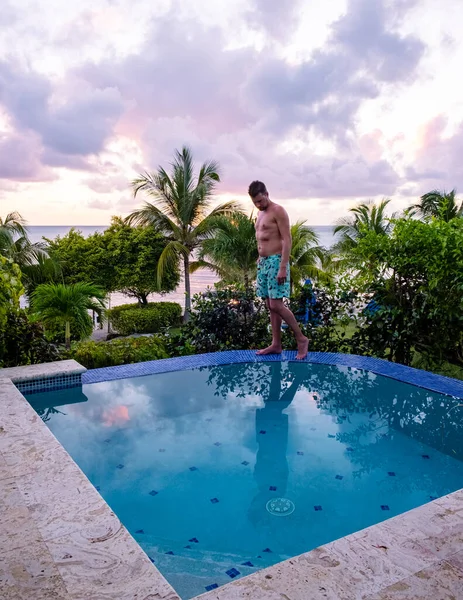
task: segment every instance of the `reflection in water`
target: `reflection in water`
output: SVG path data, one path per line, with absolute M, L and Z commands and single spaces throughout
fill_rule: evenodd
M 267 502 L 272 498 L 285 496 L 289 471 L 287 457 L 288 433 L 288 416 L 284 411 L 292 402 L 302 380 L 302 374 L 299 370 L 295 371 L 290 368 L 285 377 L 282 377 L 282 367 L 280 362 L 273 364 L 268 389 L 267 396 L 263 398 L 264 407 L 256 409 L 255 428 L 258 447 L 254 472 L 254 478 L 258 487 L 258 491 L 252 501 L 249 511 L 250 522 L 257 524 L 267 517 L 265 511 Z M 286 382 L 288 375 L 294 377 L 288 388 L 282 391 L 282 385 Z M 266 431 L 270 425 L 272 431 Z
M 226 571 L 233 565 L 241 574 L 247 562 L 260 568 L 328 542 L 415 507 L 463 486 L 463 402 L 353 368 L 279 362 L 271 363 L 246 363 L 87 385 L 78 389 L 29 396 L 31 402 L 131 533 L 171 581 L 182 581 L 188 589 L 184 597 L 199 595 L 207 584 L 229 581 Z M 287 498 L 294 503 L 295 511 L 282 518 L 265 510 L 268 501 L 277 498 Z M 183 558 L 193 562 L 191 581 Z

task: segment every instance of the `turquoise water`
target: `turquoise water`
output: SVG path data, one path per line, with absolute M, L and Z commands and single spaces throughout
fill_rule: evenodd
M 463 402 L 360 370 L 332 366 L 290 363 L 248 363 L 214 367 L 87 385 L 77 389 L 30 395 L 31 403 L 166 578 L 185 599 L 398 514 L 463 487 Z

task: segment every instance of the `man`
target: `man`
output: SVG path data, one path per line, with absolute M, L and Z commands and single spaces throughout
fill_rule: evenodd
M 283 298 L 290 296 L 289 263 L 289 257 L 292 243 L 288 216 L 284 208 L 270 200 L 265 184 L 259 181 L 255 181 L 250 184 L 248 192 L 256 208 L 260 211 L 256 223 L 256 235 L 259 255 L 257 275 L 257 294 L 264 299 L 269 310 L 272 332 L 272 344 L 268 347 L 259 351 L 258 354 L 278 354 L 282 352 L 281 335 L 281 325 L 283 319 L 293 332 L 296 338 L 298 351 L 296 358 L 302 360 L 307 357 L 309 340 L 303 335 L 293 314 L 283 303 Z

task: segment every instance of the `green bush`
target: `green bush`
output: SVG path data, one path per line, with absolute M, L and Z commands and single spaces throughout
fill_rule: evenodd
M 168 351 L 173 355 L 179 355 L 220 351 L 225 350 L 259 348 L 270 343 L 271 337 L 269 330 L 269 318 L 263 302 L 252 294 L 230 288 L 207 293 L 196 295 L 193 299 L 193 308 L 189 322 L 182 327 L 180 334 L 172 335 L 168 344 Z
M 129 335 L 135 333 L 159 333 L 163 327 L 174 327 L 180 325 L 182 311 L 181 306 L 173 302 L 157 302 L 141 307 L 134 304 L 127 304 L 116 307 L 109 312 L 109 318 L 114 329 L 122 335 Z
M 63 323 L 51 323 L 44 326 L 45 336 L 48 341 L 57 344 L 65 344 L 65 328 Z M 70 319 L 71 341 L 79 341 L 90 337 L 93 331 L 93 322 L 89 314 L 86 320 L 85 329 L 79 332 L 74 319 Z
M 159 338 L 151 337 L 140 337 L 138 338 L 121 338 L 106 342 L 102 342 L 86 341 L 75 344 L 69 352 L 67 357 L 75 359 L 79 363 L 89 369 L 120 365 L 167 358 L 168 356 L 163 342 Z
M 49 362 L 60 360 L 61 356 L 55 346 L 47 341 L 45 337 L 42 325 L 39 323 L 30 321 L 25 310 L 20 310 L 10 309 L 6 315 L 4 327 L 0 328 L 0 367 L 11 367 Z

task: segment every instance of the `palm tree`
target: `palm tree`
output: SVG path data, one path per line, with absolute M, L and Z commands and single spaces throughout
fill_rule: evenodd
M 132 182 L 135 197 L 141 190 L 151 196 L 152 202 L 145 202 L 144 206 L 127 217 L 127 223 L 154 227 L 165 234 L 168 242 L 160 257 L 158 264 L 158 277 L 160 281 L 166 268 L 183 260 L 183 266 L 185 286 L 185 306 L 184 321 L 188 321 L 191 307 L 190 278 L 190 259 L 192 254 L 204 240 L 212 236 L 216 228 L 216 216 L 231 214 L 239 208 L 236 202 L 227 202 L 210 211 L 216 184 L 220 181 L 218 164 L 213 161 L 203 163 L 196 178 L 195 176 L 192 153 L 188 147 L 183 147 L 180 153 L 176 150 L 170 176 L 161 166 L 156 172 L 143 174 Z
M 294 284 L 299 284 L 308 277 L 322 282 L 328 282 L 332 278 L 323 267 L 324 256 L 325 252 L 323 248 L 318 245 L 318 236 L 310 227 L 306 225 L 306 221 L 299 221 L 291 225 L 291 231 L 292 243 L 289 261 L 290 263 L 290 270 L 291 292 Z
M 197 261 L 190 264 L 190 272 L 195 272 L 198 268 L 205 267 L 214 271 L 225 281 L 231 283 L 242 283 L 248 292 L 251 287 L 251 283 L 255 279 L 258 254 L 255 230 L 255 218 L 237 211 L 229 216 L 220 216 L 215 219 L 215 235 L 202 241 Z
M 408 211 L 411 216 L 417 215 L 426 220 L 432 218 L 442 220 L 447 222 L 454 218 L 463 217 L 463 200 L 459 203 L 456 197 L 456 188 L 449 192 L 434 190 L 425 194 L 420 198 L 420 202 L 412 206 Z
M 104 301 L 105 293 L 101 288 L 92 284 L 84 283 L 78 283 L 69 285 L 48 283 L 39 285 L 32 294 L 31 298 L 33 311 L 45 325 L 60 323 L 65 325 L 65 347 L 70 350 L 71 336 L 71 321 L 76 328 L 76 334 L 85 331 L 89 316 L 88 311 L 95 311 L 102 319 L 105 307 Z
M 41 242 L 32 243 L 29 238 L 26 225 L 26 222 L 18 212 L 14 212 L 7 215 L 5 219 L 0 218 L 0 254 L 5 257 L 10 259 L 20 267 L 23 277 L 23 282 L 26 288 L 26 292 L 29 292 L 34 285 L 52 279 L 59 276 L 61 272 L 60 265 L 54 260 L 49 257 L 47 246 L 45 243 Z
M 384 199 L 377 205 L 371 201 L 357 205 L 348 211 L 354 216 L 340 218 L 334 229 L 334 235 L 339 234 L 339 240 L 335 246 L 336 250 L 344 255 L 357 246 L 359 238 L 369 231 L 373 231 L 379 234 L 388 235 L 391 231 L 392 227 L 390 219 L 386 217 L 385 210 L 391 199 Z

